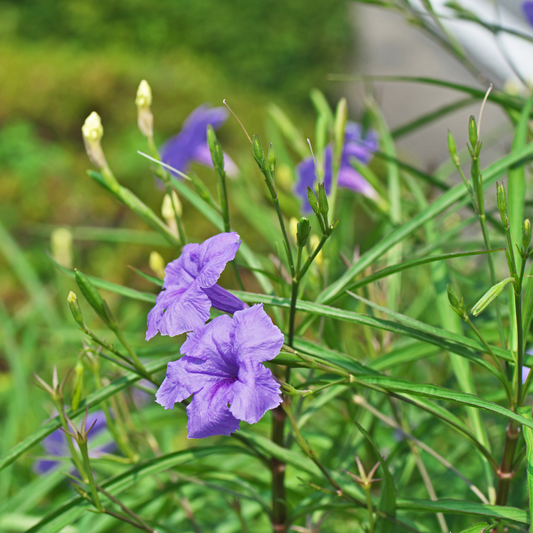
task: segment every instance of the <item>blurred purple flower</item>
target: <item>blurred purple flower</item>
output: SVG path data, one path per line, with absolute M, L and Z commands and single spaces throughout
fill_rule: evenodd
M 195 162 L 211 168 L 213 167 L 210 151 L 207 142 L 207 127 L 209 123 L 215 130 L 222 126 L 228 117 L 228 111 L 223 107 L 212 108 L 205 104 L 193 110 L 184 122 L 180 132 L 166 141 L 161 148 L 161 158 L 164 163 L 184 173 L 188 170 L 191 163 Z M 230 157 L 224 153 L 225 169 L 228 176 L 235 176 L 239 173 L 237 167 Z
M 523 366 L 522 369 L 522 383 L 524 384 L 528 377 L 530 370 L 530 368 L 525 366 Z
M 157 297 L 156 304 L 148 315 L 147 341 L 159 332 L 163 335 L 175 336 L 195 329 L 205 324 L 209 317 L 211 307 L 230 313 L 246 308 L 246 304 L 221 287 L 216 283 L 228 261 L 233 260 L 241 243 L 238 233 L 230 232 L 217 235 L 208 239 L 201 244 L 189 244 L 184 247 L 180 257 L 166 266 L 163 289 Z
M 522 10 L 527 21 L 532 27 L 533 25 L 533 1 L 528 0 L 522 3 Z
M 48 473 L 51 470 L 62 464 L 61 459 L 70 457 L 70 453 L 67 438 L 72 438 L 64 433 L 61 429 L 57 429 L 45 438 L 41 443 L 48 456 L 46 459 L 40 459 L 34 462 L 33 468 L 36 473 L 40 475 Z M 88 440 L 89 448 L 92 439 L 94 441 L 95 437 L 103 432 L 107 428 L 107 424 L 104 412 L 100 410 L 88 414 L 86 427 L 89 428 L 94 423 L 94 427 L 90 430 Z M 109 453 L 115 449 L 116 445 L 114 440 L 104 445 L 89 450 L 89 457 L 98 457 L 103 453 Z M 57 460 L 52 459 L 51 457 L 57 457 Z M 73 442 L 76 448 L 77 443 Z
M 377 198 L 377 194 L 373 187 L 352 167 L 351 160 L 355 159 L 366 165 L 372 158 L 372 154 L 378 149 L 377 136 L 373 130 L 369 130 L 362 139 L 362 128 L 360 124 L 348 122 L 346 126 L 345 138 L 338 178 L 338 186 L 349 189 L 373 199 Z M 299 163 L 296 168 L 298 179 L 295 189 L 296 193 L 303 201 L 303 210 L 306 214 L 312 210 L 308 202 L 307 186 L 313 188 L 317 178 L 313 158 L 310 156 Z M 329 143 L 324 150 L 324 181 L 326 192 L 329 195 L 332 185 L 332 147 Z
M 267 411 L 276 407 L 281 403 L 280 388 L 271 371 L 261 364 L 275 358 L 279 353 L 284 341 L 283 333 L 273 324 L 260 303 L 235 313 L 233 319 L 226 315 L 217 317 L 208 324 L 193 331 L 181 348 L 183 358 L 168 364 L 166 378 L 156 394 L 156 401 L 166 409 L 172 409 L 176 402 L 181 402 L 193 394 L 193 399 L 187 408 L 188 422 L 188 438 L 202 438 L 217 435 L 228 435 L 238 430 L 241 419 L 251 424 L 258 422 Z

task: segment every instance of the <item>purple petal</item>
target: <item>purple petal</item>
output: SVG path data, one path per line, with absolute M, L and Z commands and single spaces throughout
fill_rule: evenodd
M 62 463 L 59 461 L 41 459 L 34 462 L 33 467 L 34 472 L 39 475 L 42 475 L 47 473 L 51 470 L 59 466 Z
M 522 369 L 522 383 L 526 383 L 525 382 L 527 379 L 530 372 L 530 368 L 523 366 Z
M 199 392 L 195 394 L 192 401 L 187 408 L 188 422 L 187 426 L 188 432 L 188 438 L 203 438 L 218 435 L 224 435 L 228 436 L 239 429 L 240 421 L 231 414 L 228 404 L 233 399 L 232 386 L 231 382 L 226 381 L 214 383 L 211 387 L 206 387 Z
M 203 105 L 194 110 L 184 122 L 181 132 L 167 140 L 161 148 L 161 158 L 163 162 L 182 172 L 186 172 L 191 162 L 198 147 L 205 144 L 207 140 L 207 125 L 211 124 L 214 129 L 218 128 L 227 120 L 228 112 L 224 107 L 212 108 L 206 105 Z
M 233 317 L 233 321 L 235 326 L 233 344 L 235 353 L 239 363 L 249 360 L 257 362 L 262 362 L 274 359 L 279 353 L 284 342 L 284 337 L 278 327 L 273 324 L 270 318 L 263 309 L 263 304 L 256 304 L 251 307 L 235 313 Z
M 204 293 L 207 295 L 211 302 L 211 305 L 217 309 L 232 314 L 239 310 L 246 309 L 248 305 L 232 294 L 218 285 L 217 283 L 211 287 L 203 289 Z
M 57 429 L 49 435 L 42 440 L 41 444 L 43 448 L 44 448 L 48 455 L 52 455 L 60 457 L 68 454 L 68 444 L 66 440 L 66 436 L 61 429 Z
M 158 295 L 155 307 L 148 313 L 148 327 L 146 336 L 146 340 L 148 340 L 157 334 L 158 330 L 162 335 L 175 336 L 194 329 L 203 326 L 210 315 L 211 304 L 209 299 L 195 281 L 186 289 L 177 289 L 171 288 L 164 290 Z
M 223 233 L 216 235 L 205 241 L 200 245 L 198 252 L 198 274 L 196 281 L 201 288 L 208 288 L 213 286 L 217 281 L 228 262 L 234 259 L 241 243 L 239 235 L 233 231 L 229 233 Z
M 184 246 L 180 257 L 166 265 L 165 270 L 164 288 L 172 286 L 185 288 L 193 282 L 198 273 L 198 254 L 200 245 L 196 243 L 192 243 Z
M 526 1 L 522 3 L 522 9 L 525 17 L 528 22 L 532 27 L 533 25 L 533 1 Z
M 378 196 L 374 189 L 356 170 L 349 166 L 344 166 L 339 169 L 338 183 L 339 187 L 349 189 L 357 193 L 360 193 L 375 200 Z
M 345 144 L 355 143 L 363 147 L 367 151 L 371 153 L 377 151 L 378 147 L 378 142 L 377 133 L 373 130 L 368 130 L 364 138 L 362 136 L 362 125 L 354 122 L 349 122 L 346 124 L 345 135 Z
M 157 403 L 161 405 L 166 409 L 173 409 L 174 404 L 184 400 L 190 396 L 195 392 L 188 387 L 187 372 L 185 369 L 185 365 L 189 358 L 186 355 L 177 361 L 169 362 L 167 366 L 167 370 L 165 379 L 157 391 L 155 397 Z M 198 361 L 193 359 L 193 364 Z
M 239 369 L 239 380 L 233 384 L 233 392 L 234 394 L 230 409 L 231 413 L 238 419 L 243 420 L 251 424 L 257 423 L 267 411 L 276 407 L 281 404 L 280 387 L 274 378 L 271 371 L 259 363 L 249 360 L 242 363 Z
M 206 143 L 197 147 L 192 158 L 194 161 L 210 168 L 213 168 L 212 156 L 208 146 L 207 141 Z M 224 152 L 224 169 L 226 173 L 229 177 L 236 177 L 239 173 L 238 168 L 229 155 Z

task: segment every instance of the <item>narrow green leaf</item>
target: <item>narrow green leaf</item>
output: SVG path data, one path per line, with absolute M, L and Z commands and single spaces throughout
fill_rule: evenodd
M 384 483 L 381 494 L 380 499 L 379 509 L 388 516 L 395 518 L 396 516 L 396 488 L 392 477 L 388 469 L 387 463 L 381 454 L 373 438 L 355 419 L 354 423 L 362 434 L 364 435 L 379 459 L 383 475 Z M 391 533 L 394 529 L 394 522 L 386 519 L 381 519 L 378 524 L 377 533 Z
M 490 529 L 490 524 L 486 522 L 482 523 L 480 523 L 474 524 L 463 530 L 459 533 L 488 533 Z
M 526 457 L 527 480 L 527 484 L 529 500 L 529 508 L 530 516 L 533 516 L 533 431 L 530 427 L 523 426 L 523 430 L 527 448 Z M 519 409 L 519 413 L 530 421 L 533 421 L 532 410 L 531 406 L 524 406 Z M 533 532 L 533 522 L 530 526 L 530 532 Z

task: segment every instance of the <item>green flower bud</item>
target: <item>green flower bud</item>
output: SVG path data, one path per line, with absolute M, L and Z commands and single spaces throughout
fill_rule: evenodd
M 198 194 L 204 201 L 210 203 L 212 199 L 210 191 L 200 178 L 194 172 L 190 171 L 188 174 L 191 179 L 192 183 Z
M 101 140 L 103 136 L 103 128 L 100 117 L 96 112 L 92 112 L 86 120 L 82 128 L 82 133 L 87 154 L 92 163 L 98 168 L 102 169 L 107 167 L 107 163 L 101 146 Z
M 70 290 L 67 300 L 71 313 L 73 317 L 76 322 L 82 329 L 86 329 L 82 313 L 77 298 L 76 294 Z
M 151 251 L 149 259 L 149 265 L 151 269 L 160 279 L 164 279 L 165 275 L 165 262 L 162 256 L 156 251 Z
M 116 327 L 116 323 L 112 314 L 107 304 L 103 299 L 87 276 L 86 276 L 77 269 L 75 269 L 75 273 L 77 284 L 88 302 L 103 321 L 112 329 Z
M 308 197 L 309 204 L 316 215 L 319 215 L 319 211 L 318 202 L 315 192 L 309 187 L 307 187 Z
M 476 148 L 478 141 L 477 125 L 476 124 L 475 118 L 472 114 L 469 119 L 469 124 L 468 128 L 469 132 L 469 138 L 472 148 Z
M 460 299 L 453 289 L 451 285 L 447 284 L 447 294 L 450 305 L 453 310 L 462 318 L 464 318 L 465 312 L 463 300 L 462 298 Z
M 521 236 L 522 244 L 524 251 L 528 251 L 527 250 L 531 242 L 532 231 L 530 219 L 526 219 L 523 223 L 522 228 L 522 232 Z
M 514 277 L 509 277 L 490 288 L 483 296 L 474 306 L 471 311 L 474 316 L 478 316 L 487 306 L 499 296 L 507 284 L 514 281 Z
M 460 161 L 457 153 L 457 149 L 455 140 L 450 130 L 448 130 L 448 135 L 447 139 L 448 143 L 448 148 L 450 156 L 455 166 L 458 167 L 460 166 Z
M 502 182 L 498 182 L 497 185 L 497 206 L 499 210 L 503 225 L 508 228 L 509 223 L 508 208 L 505 188 Z
M 263 167 L 264 153 L 262 145 L 260 138 L 256 135 L 254 135 L 253 138 L 253 154 L 257 164 L 262 169 Z
M 207 140 L 214 166 L 220 172 L 224 172 L 224 158 L 223 151 L 220 144 L 217 139 L 213 127 L 209 124 L 207 127 Z
M 347 119 L 347 113 L 348 111 L 346 98 L 342 98 L 338 103 L 336 111 L 334 129 L 334 136 L 336 151 L 339 156 L 342 152 L 342 148 L 345 135 L 345 130 Z
M 71 269 L 72 267 L 72 234 L 70 230 L 66 228 L 55 228 L 51 234 L 51 246 L 52 256 L 55 262 L 64 267 Z
M 329 206 L 326 193 L 325 191 L 325 187 L 324 183 L 319 183 L 318 186 L 318 201 L 319 209 L 320 213 L 325 217 L 323 218 L 327 217 L 328 212 L 329 210 Z
M 302 217 L 298 223 L 296 235 L 297 235 L 297 243 L 298 247 L 303 248 L 307 243 L 310 232 L 310 224 L 308 218 Z

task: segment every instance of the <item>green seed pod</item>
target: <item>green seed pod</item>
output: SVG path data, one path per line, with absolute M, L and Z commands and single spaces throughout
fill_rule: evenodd
M 522 244 L 524 251 L 526 251 L 530 245 L 531 241 L 532 232 L 531 223 L 529 219 L 525 219 L 523 223 L 522 228 L 522 232 L 521 236 Z
M 469 132 L 469 138 L 472 148 L 476 148 L 478 141 L 477 125 L 476 124 L 475 118 L 472 114 L 469 119 L 469 124 L 468 128 Z
M 71 313 L 73 317 L 76 322 L 82 329 L 86 328 L 80 306 L 79 305 L 76 294 L 70 290 L 67 300 Z
M 309 187 L 307 187 L 308 197 L 309 204 L 316 215 L 319 215 L 319 211 L 318 202 L 315 192 Z
M 253 154 L 256 161 L 256 162 L 261 169 L 263 168 L 264 152 L 260 138 L 256 135 L 254 135 L 253 138 Z
M 478 316 L 487 306 L 499 296 L 505 287 L 509 283 L 514 282 L 514 277 L 509 277 L 490 288 L 474 306 L 471 311 L 474 316 Z
M 325 217 L 327 216 L 329 210 L 329 206 L 325 189 L 325 187 L 324 183 L 319 183 L 318 186 L 318 204 L 320 213 Z
M 297 243 L 298 247 L 303 248 L 307 243 L 310 232 L 310 227 L 309 220 L 303 216 L 298 223 L 297 228 Z
M 116 327 L 116 322 L 106 302 L 105 302 L 89 279 L 77 269 L 75 269 L 75 273 L 77 284 L 88 302 L 95 311 L 108 327 L 112 329 Z
M 502 182 L 498 182 L 497 185 L 497 204 L 502 222 L 505 227 L 509 226 L 508 208 L 505 188 Z
M 213 127 L 209 124 L 207 127 L 207 139 L 213 163 L 216 169 L 221 173 L 224 169 L 224 159 L 223 152 L 221 146 L 216 137 Z

